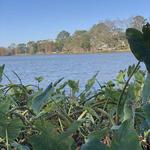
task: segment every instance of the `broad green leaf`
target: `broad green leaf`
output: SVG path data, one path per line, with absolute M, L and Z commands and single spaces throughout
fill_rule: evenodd
M 144 104 L 148 103 L 150 96 L 150 73 L 147 73 L 147 76 L 145 80 L 143 89 L 142 94 L 142 98 L 143 104 Z
M 73 94 L 74 94 L 79 91 L 79 81 L 77 81 L 77 82 L 72 80 L 68 80 L 68 85 L 72 90 Z
M 116 85 L 121 89 L 123 89 L 124 86 L 126 81 L 125 79 L 126 75 L 126 70 L 123 70 L 119 71 L 119 72 L 115 80 L 116 81 Z
M 81 126 L 82 122 L 83 121 L 74 121 L 76 122 L 72 123 L 70 127 L 64 132 L 60 135 L 60 138 L 64 139 L 65 138 L 69 137 L 70 136 L 77 131 L 80 126 Z
M 8 112 L 12 103 L 12 100 L 7 96 L 5 99 L 0 101 L 0 113 L 5 114 Z
M 102 143 L 101 141 L 105 134 L 106 134 L 107 130 L 108 129 L 102 129 L 104 130 L 96 131 L 90 134 L 86 143 L 82 145 L 81 150 L 110 150 L 110 148 Z
M 98 74 L 98 71 L 92 78 L 88 80 L 86 86 L 85 84 L 85 89 L 86 91 L 90 90 L 93 86 L 96 80 L 96 78 Z
M 42 107 L 50 100 L 50 98 L 52 95 L 54 91 L 54 88 L 52 84 L 51 84 L 44 90 L 46 91 L 44 91 L 39 95 L 33 99 L 32 106 L 33 111 L 37 114 L 41 111 Z
M 139 70 L 134 74 L 134 86 L 135 90 L 134 88 L 135 99 L 135 103 L 139 103 L 140 105 L 141 101 L 141 97 L 144 83 L 145 79 L 145 73 L 143 71 Z
M 135 68 L 135 64 L 134 63 L 131 67 L 131 64 L 128 68 L 127 73 L 128 77 L 129 77 Z
M 101 139 L 108 133 L 109 129 L 110 128 L 103 128 L 105 129 L 100 129 L 92 132 L 92 133 L 89 134 L 88 139 L 99 139 L 100 140 Z
M 125 81 L 125 79 L 126 71 L 122 71 L 122 69 L 117 76 L 116 79 L 116 80 L 119 84 L 122 83 L 126 82 Z
M 144 113 L 145 115 L 146 121 L 149 127 L 150 127 L 150 104 L 148 103 L 144 105 L 143 106 Z
M 150 74 L 150 51 L 148 55 L 147 53 L 146 56 L 146 57 L 144 61 L 144 62 L 146 66 L 146 68 Z M 150 48 L 148 49 L 150 50 Z
M 124 121 L 126 120 L 130 120 L 134 125 L 135 108 L 133 107 L 135 107 L 133 103 L 134 98 L 135 100 L 134 89 L 135 91 L 134 85 L 131 84 L 131 86 L 130 84 L 127 92 L 126 100 L 124 106 Z
M 30 150 L 30 148 L 28 146 L 19 144 L 20 143 L 14 142 L 10 144 L 12 145 L 10 146 L 14 146 L 13 147 L 17 149 L 15 150 Z
M 16 139 L 21 131 L 21 129 L 23 126 L 23 124 L 21 120 L 16 118 L 17 119 L 9 119 L 4 116 L 0 116 L 1 120 L 0 121 L 0 136 L 1 138 L 5 138 L 6 136 L 6 131 L 7 129 L 8 136 L 8 140 L 10 141 Z
M 138 82 L 144 83 L 145 77 L 144 79 L 145 75 L 145 72 L 140 70 L 138 70 L 134 75 L 135 81 Z
M 128 28 L 126 31 L 126 36 L 127 38 L 132 52 L 137 59 L 137 60 L 142 61 L 144 62 L 148 71 L 150 72 L 150 25 L 148 24 L 144 26 L 143 27 L 143 33 L 138 30 L 132 28 Z
M 35 77 L 35 80 L 40 83 L 42 81 L 43 81 L 44 78 L 41 76 L 37 76 L 39 77 Z
M 148 22 L 147 24 L 143 26 L 142 30 L 144 39 L 148 44 L 147 47 L 150 47 L 150 24 Z
M 60 136 L 55 129 L 53 125 L 52 126 L 49 122 L 43 121 L 39 121 L 35 123 L 35 125 L 38 129 L 40 131 L 39 135 L 33 135 L 29 140 L 30 144 L 31 143 L 33 147 L 33 149 L 38 150 L 72 150 L 71 148 L 73 141 L 73 139 L 69 137 L 65 138 L 62 140 L 60 140 Z
M 127 121 L 124 121 L 119 129 L 119 130 L 116 131 L 116 134 L 114 134 L 111 147 L 111 150 L 142 150 L 142 149 L 140 145 L 139 138 L 138 140 L 138 135 L 136 133 L 135 129 L 134 129 L 132 124 L 129 120 L 125 120 Z
M 142 32 L 139 31 L 139 30 L 132 28 L 128 28 L 126 31 L 126 36 L 127 38 L 132 52 L 137 59 L 137 60 L 142 61 L 144 61 L 146 54 L 147 50 L 144 44 L 144 41 Z
M 101 140 L 96 139 L 92 139 L 90 140 L 85 144 L 82 146 L 81 150 L 109 150 L 109 148 L 101 142 L 99 141 Z

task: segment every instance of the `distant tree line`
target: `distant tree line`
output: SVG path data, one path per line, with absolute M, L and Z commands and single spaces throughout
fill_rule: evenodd
M 31 41 L 27 42 L 29 43 L 12 44 L 6 48 L 7 47 L 0 47 L 0 55 L 11 55 L 32 54 L 41 54 L 62 53 L 71 53 L 98 52 L 105 51 L 122 50 L 129 49 L 128 43 L 125 36 L 125 29 L 129 27 L 133 27 L 137 29 L 141 30 L 142 27 L 146 20 L 143 16 L 135 16 L 127 19 L 121 20 L 106 20 L 92 26 L 88 31 L 86 30 L 79 30 L 75 31 L 72 35 L 69 32 L 65 31 L 61 31 L 57 36 L 55 40 L 49 40 Z

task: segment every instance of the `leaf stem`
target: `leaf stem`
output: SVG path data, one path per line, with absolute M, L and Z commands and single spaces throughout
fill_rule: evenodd
M 9 145 L 8 138 L 8 134 L 7 129 L 5 130 L 6 134 L 6 144 L 7 150 L 9 150 Z
M 119 116 L 118 112 L 120 104 L 126 89 L 132 77 L 137 70 L 140 64 L 140 61 L 138 61 L 138 62 L 134 69 L 130 75 L 122 91 L 117 104 L 116 119 L 115 117 L 116 121 L 116 124 L 118 124 L 119 120 Z

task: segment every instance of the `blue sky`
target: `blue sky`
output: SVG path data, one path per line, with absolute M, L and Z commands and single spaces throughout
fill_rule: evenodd
M 72 33 L 78 29 L 89 29 L 93 24 L 97 23 L 101 20 L 108 19 L 123 19 L 127 18 L 131 16 L 139 15 L 143 15 L 144 17 L 149 18 L 150 16 L 150 0 L 0 0 L 0 46 L 7 46 L 12 43 L 17 43 L 26 42 L 30 40 L 51 39 L 55 39 L 56 35 L 62 30 L 66 30 Z

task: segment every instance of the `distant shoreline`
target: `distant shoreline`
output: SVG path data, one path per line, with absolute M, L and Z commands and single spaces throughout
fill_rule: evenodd
M 130 49 L 127 49 L 123 50 L 106 50 L 91 52 L 72 52 L 70 53 L 66 52 L 56 53 L 58 52 L 55 53 L 55 52 L 51 54 L 94 54 L 108 53 L 113 53 L 117 52 L 115 53 L 119 52 L 117 53 L 122 52 L 130 52 Z
M 130 49 L 127 49 L 123 50 L 106 50 L 91 52 L 70 52 L 72 53 L 66 52 L 53 52 L 48 54 L 44 53 L 34 54 L 25 54 L 11 55 L 0 55 L 0 57 L 3 56 L 32 56 L 36 55 L 34 56 L 38 55 L 36 56 L 41 55 L 61 55 L 66 54 L 70 55 L 77 54 L 96 54 L 111 53 L 119 53 L 130 52 Z

